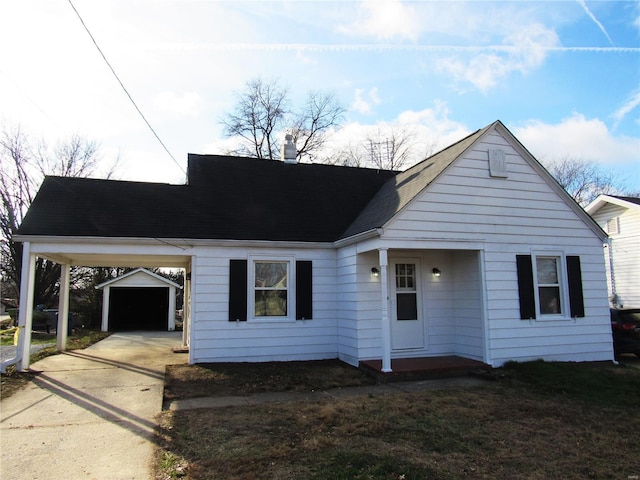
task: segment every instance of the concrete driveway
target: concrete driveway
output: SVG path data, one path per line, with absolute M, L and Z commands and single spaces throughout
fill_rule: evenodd
M 174 354 L 171 348 L 181 345 L 181 332 L 133 332 L 114 334 L 89 348 L 48 357 L 32 365 L 30 369 L 42 372 L 30 385 L 0 403 L 0 479 L 79 479 L 114 480 L 149 479 L 154 443 L 155 416 L 162 410 L 163 383 L 166 364 L 187 363 L 187 354 Z

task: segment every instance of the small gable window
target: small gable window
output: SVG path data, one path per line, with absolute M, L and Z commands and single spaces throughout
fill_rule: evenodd
M 517 265 L 518 283 L 521 319 L 531 319 L 550 320 L 554 319 L 584 317 L 584 307 L 580 261 L 579 256 L 565 256 L 561 254 L 542 254 L 538 255 L 516 255 Z

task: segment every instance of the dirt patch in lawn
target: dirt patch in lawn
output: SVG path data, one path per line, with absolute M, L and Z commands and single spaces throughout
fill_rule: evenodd
M 495 381 L 483 387 L 390 394 L 376 397 L 362 396 L 352 398 L 171 412 L 164 412 L 160 418 L 159 443 L 164 446 L 157 451 L 157 479 L 182 478 L 189 480 L 228 479 L 376 479 L 385 480 L 482 478 L 573 479 L 595 478 L 626 479 L 640 474 L 635 445 L 640 423 L 637 407 L 640 401 L 640 373 L 635 368 L 595 365 L 591 368 L 566 364 L 545 365 L 534 362 L 497 372 Z M 604 396 L 587 394 L 595 384 L 582 385 L 588 373 L 606 386 L 609 404 L 603 402 Z M 564 386 L 551 388 L 560 378 Z M 272 385 L 283 385 L 281 379 Z
M 309 392 L 351 386 L 370 385 L 375 383 L 374 379 L 363 372 L 338 360 L 317 361 L 248 363 L 219 363 L 192 365 L 171 365 L 167 367 L 165 382 L 165 400 L 170 400 L 209 396 L 249 395 L 257 393 L 290 391 L 295 392 Z

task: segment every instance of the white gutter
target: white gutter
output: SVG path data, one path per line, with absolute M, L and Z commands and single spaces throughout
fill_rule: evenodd
M 288 248 L 333 248 L 334 244 L 330 242 L 283 241 L 261 240 L 208 239 L 172 238 L 119 237 L 72 236 L 26 235 L 14 235 L 13 239 L 17 242 L 32 242 L 36 244 L 48 243 L 83 244 L 88 243 L 104 245 L 120 245 L 124 244 L 147 245 L 164 245 L 178 248 L 184 251 L 197 246 L 226 247 L 230 246 L 247 247 L 270 247 L 274 246 Z
M 336 249 L 342 247 L 378 236 L 378 237 L 382 236 L 384 232 L 384 228 L 375 228 L 373 229 L 356 234 L 349 237 L 343 238 L 334 242 L 333 245 Z

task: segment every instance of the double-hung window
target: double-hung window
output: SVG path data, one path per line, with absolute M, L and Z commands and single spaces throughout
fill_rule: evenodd
M 253 303 L 254 318 L 267 317 L 287 317 L 289 309 L 288 305 L 289 271 L 290 262 L 286 261 L 272 261 L 261 260 L 253 262 L 253 288 L 254 292 Z
M 563 313 L 564 305 L 561 284 L 561 257 L 557 256 L 548 256 L 535 256 L 535 276 L 537 287 L 537 304 L 540 315 L 559 315 Z
M 530 255 L 516 255 L 520 309 L 521 319 L 531 319 L 548 320 L 584 317 L 584 307 L 580 256 L 566 256 L 562 253 L 549 253 L 543 252 Z
M 296 260 L 292 257 L 278 257 L 250 256 L 249 259 L 231 259 L 229 265 L 229 321 L 265 320 L 283 321 L 308 320 L 313 319 L 313 275 L 312 260 Z

